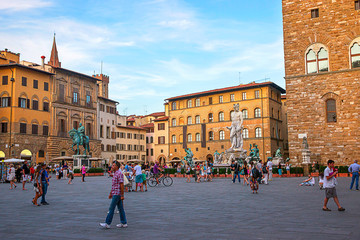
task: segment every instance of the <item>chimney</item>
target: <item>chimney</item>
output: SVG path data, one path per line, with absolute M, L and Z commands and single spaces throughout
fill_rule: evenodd
M 42 62 L 41 68 L 44 70 L 45 69 L 45 65 L 44 67 L 45 63 L 44 64 L 45 60 L 45 56 L 41 56 Z

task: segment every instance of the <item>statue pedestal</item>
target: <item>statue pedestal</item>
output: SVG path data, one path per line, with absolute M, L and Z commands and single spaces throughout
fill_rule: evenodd
M 310 173 L 310 169 L 309 171 L 310 167 L 309 168 L 310 164 L 304 163 L 303 163 L 304 169 L 304 176 L 308 176 Z
M 73 166 L 74 170 L 76 168 L 82 168 L 80 167 L 84 164 L 87 168 L 89 165 L 89 158 L 92 156 L 88 155 L 74 155 L 72 156 L 73 158 Z
M 273 163 L 273 165 L 278 165 L 279 163 L 283 163 L 283 160 L 281 156 L 281 158 L 277 157 L 274 157 L 272 161 Z

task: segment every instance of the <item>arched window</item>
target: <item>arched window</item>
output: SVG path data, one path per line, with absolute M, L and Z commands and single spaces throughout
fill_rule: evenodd
M 222 129 L 219 133 L 219 140 L 225 140 L 225 133 Z
M 260 118 L 261 116 L 261 112 L 260 108 L 256 108 L 254 111 L 255 118 Z
M 275 129 L 273 126 L 272 131 L 273 138 L 276 138 L 276 134 Z
M 200 98 L 197 98 L 195 101 L 195 106 L 198 107 L 200 106 Z
M 172 126 L 176 126 L 176 118 L 173 118 L 172 121 Z
M 243 109 L 242 111 L 242 115 L 244 119 L 247 119 L 248 117 L 248 110 L 247 109 Z
M 219 112 L 219 121 L 224 121 L 224 112 Z
M 192 100 L 188 100 L 187 103 L 187 107 L 190 108 L 192 107 Z
M 271 111 L 272 113 L 272 118 L 274 118 L 274 109 L 272 107 Z
M 172 143 L 176 143 L 176 135 L 172 135 Z
M 214 139 L 214 134 L 211 130 L 208 134 L 209 134 L 209 141 L 215 140 Z
M 187 123 L 188 125 L 192 124 L 192 117 L 190 116 L 188 117 L 187 118 Z
M 150 143 L 153 143 L 153 136 L 151 136 L 150 139 Z
M 188 142 L 192 142 L 192 134 L 188 134 L 187 136 L 187 140 Z
M 307 72 L 308 74 L 322 72 L 327 72 L 329 67 L 328 58 L 328 54 L 327 50 L 323 47 L 319 46 L 319 44 L 314 44 L 309 50 L 306 55 L 306 62 Z
M 198 124 L 200 124 L 200 120 L 201 122 L 200 117 L 199 115 L 196 115 L 195 119 L 195 123 Z
M 173 102 L 172 105 L 172 110 L 176 110 L 176 102 Z
M 328 99 L 326 102 L 326 108 L 327 118 L 327 122 L 335 122 L 337 121 L 336 108 L 336 101 L 333 99 Z
M 200 142 L 201 140 L 200 133 L 196 133 L 195 137 L 196 135 L 196 142 Z
M 208 114 L 209 122 L 213 122 L 213 114 L 211 113 Z
M 352 46 L 350 51 L 351 57 L 352 68 L 355 68 L 360 67 L 360 45 L 358 43 L 354 43 L 353 46 Z
M 149 137 L 146 137 L 146 143 L 149 143 Z
M 278 130 L 278 137 L 277 135 L 278 139 L 281 139 L 281 132 L 279 128 Z
M 244 128 L 242 133 L 243 135 L 244 140 L 245 138 L 249 138 L 249 133 L 248 129 Z
M 233 116 L 234 110 L 231 110 L 230 113 L 230 120 L 232 121 L 233 120 Z
M 261 128 L 256 128 L 255 131 L 255 137 L 258 138 L 262 137 L 262 133 Z

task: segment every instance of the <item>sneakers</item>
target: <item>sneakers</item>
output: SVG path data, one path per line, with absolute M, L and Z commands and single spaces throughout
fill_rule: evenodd
M 126 224 L 120 224 L 122 223 L 118 224 L 117 223 L 116 227 L 121 228 L 126 228 L 129 226 Z
M 100 225 L 102 228 L 109 229 L 110 227 L 111 226 L 106 223 L 100 223 Z

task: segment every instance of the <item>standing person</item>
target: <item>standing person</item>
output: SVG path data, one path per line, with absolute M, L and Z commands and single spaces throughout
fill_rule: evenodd
M 287 172 L 287 175 L 289 178 L 290 174 L 290 165 L 287 163 L 286 162 L 285 168 Z
M 191 169 L 189 165 L 187 163 L 186 166 L 186 175 L 187 179 L 186 182 L 191 182 L 190 177 Z
M 268 184 L 269 170 L 269 169 L 266 162 L 265 162 L 262 167 L 262 171 L 264 178 L 264 184 L 268 185 L 266 184 Z
M 177 175 L 180 175 L 181 173 L 181 165 L 179 162 L 177 165 Z
M 81 169 L 82 177 L 82 182 L 85 182 L 86 169 L 85 164 L 83 164 Z
M 257 195 L 259 186 L 258 179 L 260 175 L 260 173 L 257 167 L 253 165 L 253 162 L 251 162 L 251 166 L 250 181 L 250 186 L 252 190 L 253 195 L 255 192 Z
M 30 172 L 31 180 L 30 180 L 32 183 L 34 176 L 35 170 L 32 164 L 30 168 Z
M 33 200 L 32 201 L 33 204 L 37 206 L 39 206 L 41 205 L 37 203 L 38 198 L 41 196 L 42 196 L 43 191 L 42 193 L 41 179 L 41 175 L 42 167 L 41 165 L 38 165 L 35 172 L 34 181 L 34 186 L 35 196 Z
M 278 168 L 278 173 L 280 178 L 282 175 L 282 168 L 280 167 L 282 167 L 280 162 L 279 161 Z
M 232 180 L 234 184 L 237 176 L 238 178 L 239 183 L 241 182 L 240 179 L 240 166 L 238 162 L 236 160 L 234 168 L 234 173 L 233 178 Z
M 41 203 L 43 205 L 49 205 L 49 203 L 47 203 L 45 197 L 47 193 L 47 191 L 49 184 L 49 178 L 48 173 L 46 169 L 46 164 L 42 164 L 41 177 L 42 194 Z
M 109 195 L 109 199 L 112 199 L 109 209 L 109 211 L 105 221 L 105 223 L 100 223 L 100 226 L 104 228 L 109 229 L 112 222 L 113 217 L 115 208 L 117 206 L 120 213 L 120 222 L 122 223 L 115 225 L 120 228 L 124 228 L 128 227 L 126 217 L 123 205 L 124 195 L 124 179 L 123 174 L 119 168 L 120 168 L 120 163 L 117 161 L 115 161 L 112 166 L 112 170 L 114 174 L 112 181 L 112 187 Z
M 256 167 L 258 171 L 259 175 L 257 179 L 257 180 L 260 185 L 262 178 L 262 171 L 263 173 L 262 168 L 262 160 L 260 160 L 256 165 Z
M 351 174 L 352 172 L 352 179 L 350 187 L 350 190 L 352 190 L 354 183 L 355 180 L 356 182 L 355 186 L 357 191 L 359 191 L 359 178 L 360 166 L 357 162 L 357 160 L 354 160 L 354 163 L 349 166 L 348 170 Z
M 244 180 L 243 184 L 244 186 L 246 181 L 247 185 L 249 185 L 248 178 L 248 166 L 246 161 L 244 161 L 244 164 L 242 168 L 242 171 L 244 179 Z
M 23 190 L 27 190 L 25 188 L 25 184 L 26 182 L 29 178 L 30 170 L 27 165 L 27 161 L 25 161 L 23 166 L 22 168 L 23 184 Z
M 273 174 L 272 169 L 273 171 L 272 166 L 273 168 L 272 158 L 270 157 L 268 157 L 267 162 L 267 166 L 269 170 L 269 181 L 272 181 L 272 176 Z
M 135 176 L 135 183 L 136 185 L 135 192 L 137 192 L 138 185 L 140 187 L 140 191 L 143 192 L 143 187 L 142 182 L 143 184 L 142 170 L 140 165 L 137 164 L 139 163 L 135 163 L 135 167 L 134 168 L 133 173 Z
M 210 181 L 211 183 L 212 179 L 212 167 L 210 163 L 208 163 L 207 170 L 207 177 L 208 181 Z
M 69 171 L 68 176 L 69 179 L 68 184 L 72 184 L 72 179 L 73 181 L 74 177 L 73 171 L 71 166 L 68 167 L 68 173 Z
M 145 187 L 145 193 L 147 190 L 147 182 L 146 171 L 144 170 L 142 170 L 142 178 L 143 180 L 142 185 L 144 190 L 144 185 Z
M 327 206 L 328 201 L 330 198 L 334 198 L 334 201 L 338 207 L 338 211 L 345 211 L 345 210 L 340 204 L 337 195 L 335 186 L 337 185 L 336 174 L 338 173 L 338 169 L 334 169 L 334 161 L 332 160 L 328 160 L 327 165 L 327 167 L 324 172 L 324 183 L 323 185 L 325 189 L 325 196 L 323 208 L 322 207 L 323 211 L 331 211 Z
M 63 175 L 64 179 L 65 179 L 69 178 L 67 176 L 68 172 L 68 168 L 66 160 L 63 166 Z
M 19 165 L 15 171 L 15 176 L 17 183 L 21 183 L 22 171 L 22 169 Z
M 10 164 L 10 168 L 8 170 L 8 177 L 7 177 L 10 182 L 11 186 L 10 189 L 14 189 L 13 188 L 15 189 L 17 187 L 15 183 L 14 184 L 15 178 L 15 169 L 13 164 Z
M 235 167 L 235 160 L 232 160 L 231 163 L 230 167 L 231 173 L 231 178 L 233 183 L 235 183 L 234 179 Z
M 59 180 L 60 178 L 59 179 L 60 173 L 60 168 L 58 164 L 57 166 L 55 166 L 56 175 L 56 179 Z

